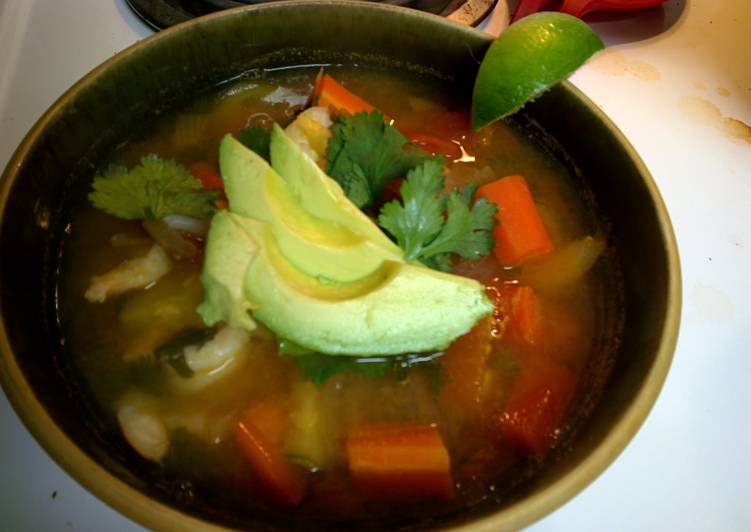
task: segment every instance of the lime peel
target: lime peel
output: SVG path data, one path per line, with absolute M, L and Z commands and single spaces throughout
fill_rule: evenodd
M 472 101 L 472 128 L 477 129 L 517 111 L 528 102 L 538 97 L 558 82 L 566 78 L 605 46 L 594 31 L 580 19 L 563 13 L 551 12 L 542 12 L 524 18 L 512 25 L 490 45 L 480 66 L 474 87 Z

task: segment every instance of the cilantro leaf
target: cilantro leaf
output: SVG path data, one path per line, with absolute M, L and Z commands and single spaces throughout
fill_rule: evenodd
M 404 250 L 406 259 L 412 261 L 421 256 L 425 243 L 432 241 L 439 233 L 443 225 L 443 206 L 438 199 L 443 189 L 444 179 L 441 172 L 443 161 L 439 159 L 431 159 L 410 171 L 400 190 L 404 203 L 393 201 L 386 204 L 382 207 L 378 220 L 380 225 L 389 231 L 396 239 L 400 247 Z
M 334 375 L 342 372 L 351 371 L 359 372 L 374 378 L 382 377 L 391 366 L 390 360 L 380 357 L 358 357 L 325 355 L 311 350 L 286 339 L 280 339 L 278 346 L 280 354 L 291 356 L 304 379 L 311 381 L 317 385 L 321 385 Z
M 308 380 L 317 385 L 322 385 L 331 377 L 339 373 L 348 371 L 361 373 L 372 378 L 382 377 L 391 367 L 391 362 L 383 358 L 365 358 L 342 356 L 333 356 L 321 354 L 310 354 L 293 358 L 294 362 L 304 379 Z
M 401 380 L 408 378 L 408 374 L 413 368 L 420 367 L 426 368 L 436 387 L 440 386 L 442 379 L 440 374 L 441 366 L 435 362 L 444 354 L 439 352 L 382 357 L 375 356 L 368 357 L 335 356 L 318 353 L 285 339 L 279 339 L 278 348 L 281 355 L 291 356 L 302 377 L 318 386 L 322 385 L 330 378 L 338 373 L 351 372 L 356 372 L 375 379 L 390 374 Z
M 205 191 L 200 181 L 185 168 L 174 161 L 162 159 L 152 153 L 142 158 L 140 164 L 129 170 L 121 166 L 111 166 L 103 173 L 96 175 L 92 185 L 93 191 L 87 196 L 95 207 L 115 216 L 126 219 L 160 219 L 172 214 L 182 214 L 199 218 L 208 218 L 215 212 L 213 201 L 219 197 L 219 191 Z
M 460 190 L 453 190 L 448 197 L 445 222 L 439 235 L 423 249 L 422 256 L 430 257 L 445 253 L 455 253 L 466 259 L 475 259 L 490 253 L 494 245 L 492 232 L 497 222 L 495 215 L 498 207 L 488 202 L 484 196 L 472 204 L 472 199 L 476 190 L 476 185 L 466 185 Z
M 270 161 L 270 152 L 271 132 L 261 126 L 251 125 L 241 130 L 238 135 L 238 140 L 247 147 L 263 158 L 268 162 Z
M 489 254 L 494 245 L 492 232 L 497 222 L 495 218 L 496 208 L 483 197 L 472 203 L 476 189 L 475 185 L 466 185 L 461 189 L 456 189 L 447 195 L 443 192 L 444 180 L 442 173 L 442 160 L 432 158 L 409 172 L 400 190 L 403 204 L 395 200 L 383 206 L 378 218 L 379 224 L 393 235 L 405 253 L 406 260 L 420 260 L 431 268 L 446 271 L 451 267 L 450 254 L 455 253 L 463 258 L 474 259 Z
M 339 117 L 332 127 L 333 136 L 328 142 L 326 172 L 340 184 L 349 198 L 360 208 L 367 207 L 376 201 L 386 184 L 396 178 L 404 175 L 408 171 L 429 157 L 417 148 L 413 148 L 407 139 L 394 127 L 386 123 L 382 114 L 376 111 L 371 113 L 361 112 L 351 116 Z

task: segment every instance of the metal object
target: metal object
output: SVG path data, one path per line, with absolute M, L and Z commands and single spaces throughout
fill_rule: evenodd
M 130 8 L 147 24 L 158 31 L 203 15 L 226 9 L 275 1 L 276 0 L 125 0 Z M 444 16 L 453 21 L 468 26 L 476 26 L 485 18 L 495 5 L 497 0 L 367 0 L 379 3 L 383 3 L 407 7 Z

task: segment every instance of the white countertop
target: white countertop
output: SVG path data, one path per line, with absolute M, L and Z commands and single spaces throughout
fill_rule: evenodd
M 751 384 L 751 127 L 751 0 L 670 0 L 664 22 L 653 16 L 623 22 L 594 25 L 611 47 L 574 75 L 572 81 L 607 113 L 632 142 L 654 176 L 672 217 L 682 261 L 684 302 L 679 344 L 665 387 L 643 428 L 613 465 L 572 501 L 531 528 L 535 530 L 751 530 Z M 0 13 L 0 168 L 4 167 L 16 145 L 38 117 L 59 95 L 90 69 L 152 31 L 134 17 L 122 0 L 1 0 Z M 12 531 L 98 530 L 142 530 L 81 488 L 44 453 L 21 424 L 4 395 L 0 394 L 0 529 Z

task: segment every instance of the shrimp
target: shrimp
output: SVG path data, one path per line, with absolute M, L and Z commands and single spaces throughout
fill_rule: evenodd
M 251 336 L 249 332 L 241 328 L 227 326 L 218 331 L 213 338 L 202 345 L 190 345 L 185 347 L 183 353 L 187 366 L 192 370 L 193 375 L 187 378 L 181 377 L 169 367 L 164 367 L 171 379 L 174 392 L 192 393 L 200 390 L 232 374 L 240 367 L 251 347 Z
M 169 438 L 167 428 L 159 411 L 155 398 L 143 392 L 133 391 L 128 393 L 120 399 L 117 414 L 117 419 L 126 440 L 140 455 L 149 460 L 157 462 L 163 458 L 169 447 Z
M 172 262 L 162 247 L 155 243 L 146 255 L 134 259 L 126 260 L 113 269 L 101 275 L 93 277 L 90 285 L 84 295 L 85 299 L 90 302 L 103 302 L 109 297 L 120 294 L 133 289 L 144 288 L 157 281 L 171 270 Z
M 295 120 L 285 129 L 285 133 L 308 155 L 315 161 L 317 161 L 325 156 L 327 143 L 331 135 L 330 128 L 332 124 L 328 108 L 324 107 L 312 107 L 299 114 Z

